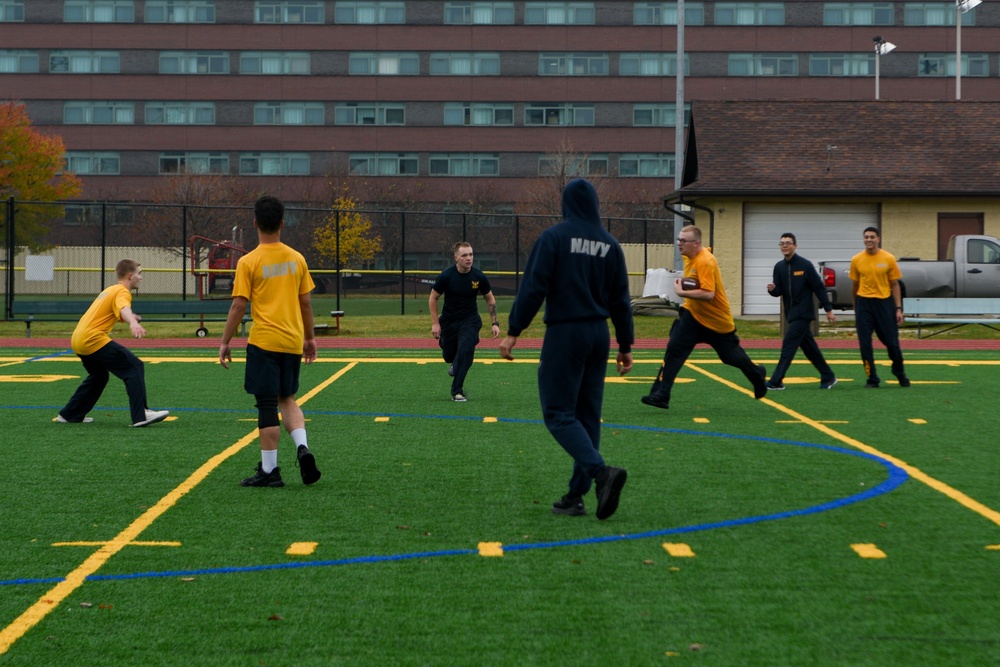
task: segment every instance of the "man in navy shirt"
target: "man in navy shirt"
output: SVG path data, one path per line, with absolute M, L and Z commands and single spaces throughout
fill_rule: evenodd
M 575 461 L 567 493 L 551 507 L 554 513 L 574 516 L 586 514 L 582 498 L 596 482 L 598 520 L 605 520 L 615 512 L 628 475 L 625 469 L 607 465 L 599 451 L 602 405 L 610 346 L 608 318 L 613 322 L 618 349 L 616 364 L 619 375 L 627 374 L 634 364 L 631 351 L 634 335 L 627 269 L 621 246 L 601 225 L 597 193 L 591 182 L 578 178 L 567 183 L 562 196 L 563 221 L 543 231 L 532 250 L 509 318 L 508 334 L 500 346 L 501 357 L 510 360 L 518 337 L 545 303 L 544 323 L 546 327 L 538 372 L 538 387 L 544 422 L 550 433 Z
M 482 294 L 488 306 L 492 324 L 491 328 L 493 338 L 497 338 L 500 332 L 496 309 L 496 302 L 488 279 L 483 272 L 473 266 L 474 255 L 472 246 L 466 242 L 458 242 L 453 247 L 455 265 L 445 270 L 437 278 L 429 295 L 429 309 L 432 319 L 431 333 L 439 342 L 445 362 L 449 364 L 449 373 L 452 377 L 451 393 L 453 401 L 463 402 L 467 400 L 464 388 L 464 381 L 472 365 L 482 323 L 477 306 L 477 295 Z M 443 311 L 439 319 L 438 301 L 441 296 L 445 297 Z
M 776 263 L 773 272 L 773 281 L 766 287 L 770 295 L 782 298 L 785 319 L 787 324 L 779 360 L 770 379 L 766 384 L 769 390 L 784 390 L 783 380 L 799 347 L 820 374 L 820 388 L 830 390 L 838 381 L 822 353 L 812 333 L 812 324 L 816 316 L 816 309 L 813 304 L 813 294 L 817 297 L 825 310 L 828 321 L 835 324 L 836 318 L 822 281 L 812 262 L 796 253 L 797 241 L 793 233 L 785 233 L 780 237 L 779 246 L 784 258 Z

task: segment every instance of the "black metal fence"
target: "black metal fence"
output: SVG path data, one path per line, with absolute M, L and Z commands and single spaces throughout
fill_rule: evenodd
M 229 298 L 232 271 L 239 256 L 257 246 L 252 207 L 102 202 L 32 202 L 10 199 L 5 202 L 3 219 L 4 245 L 0 258 L 6 318 L 16 296 L 92 296 L 114 281 L 114 266 L 124 256 L 136 260 L 144 267 L 143 293 L 178 297 L 184 299 Z M 541 231 L 559 220 L 555 217 L 504 213 L 307 208 L 287 207 L 282 241 L 304 253 L 317 284 L 317 293 L 335 295 L 340 309 L 340 300 L 359 296 L 399 299 L 402 314 L 408 298 L 424 299 L 436 274 L 453 263 L 452 244 L 463 239 L 473 245 L 477 266 L 489 275 L 495 294 L 515 294 L 528 254 Z M 637 278 L 640 289 L 646 269 L 665 266 L 663 257 L 675 237 L 672 219 L 610 218 L 603 220 L 606 227 L 626 248 L 630 273 Z M 331 240 L 325 253 L 316 242 L 322 233 Z

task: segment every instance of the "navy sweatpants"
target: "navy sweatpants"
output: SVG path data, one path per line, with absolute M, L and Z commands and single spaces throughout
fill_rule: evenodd
M 116 342 L 111 341 L 93 354 L 79 356 L 88 375 L 83 381 L 64 408 L 58 413 L 69 422 L 79 422 L 93 409 L 100 398 L 109 380 L 109 373 L 113 374 L 124 382 L 129 401 L 132 424 L 146 420 L 147 397 L 144 376 L 144 364 L 129 350 Z
M 610 334 L 606 320 L 588 320 L 547 325 L 545 332 L 538 371 L 539 396 L 545 425 L 558 443 L 574 460 L 573 471 L 569 483 L 569 492 L 582 497 L 589 491 L 593 479 L 606 465 L 599 451 L 602 407 L 610 344 Z
M 440 320 L 441 328 L 439 343 L 445 363 L 454 364 L 454 374 L 451 387 L 451 394 L 464 393 L 464 381 L 473 363 L 475 351 L 479 341 L 479 332 L 482 327 L 482 318 L 478 315 L 453 322 L 444 318 Z
M 874 363 L 874 353 L 872 339 L 873 331 L 877 336 L 880 342 L 886 347 L 888 355 L 892 363 L 892 372 L 897 378 L 905 377 L 904 365 L 895 313 L 895 303 L 892 297 L 885 299 L 857 297 L 855 304 L 856 329 L 861 357 L 864 364 L 866 374 L 870 382 L 881 382 Z
M 818 371 L 820 375 L 821 382 L 832 382 L 835 378 L 834 373 L 824 357 L 812 333 L 813 320 L 795 319 L 787 323 L 786 332 L 784 336 L 779 360 L 771 376 L 772 383 L 781 384 L 797 352 L 801 348 L 806 357 Z

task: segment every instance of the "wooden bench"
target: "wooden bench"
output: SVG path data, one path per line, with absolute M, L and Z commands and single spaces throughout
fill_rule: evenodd
M 335 333 L 339 335 L 341 330 L 340 325 L 340 320 L 344 315 L 344 311 L 340 310 L 330 311 L 330 315 L 335 319 L 334 329 Z M 324 332 L 328 332 L 331 328 L 329 324 L 325 323 L 321 323 L 319 324 L 314 324 L 314 331 L 317 333 Z
M 226 300 L 146 300 L 141 298 L 133 300 L 132 308 L 141 318 L 143 322 L 192 322 L 197 315 L 198 327 L 195 332 L 198 337 L 208 336 L 207 322 L 225 322 L 232 301 Z M 26 338 L 31 338 L 31 326 L 32 322 L 47 321 L 58 322 L 77 321 L 91 305 L 93 301 L 71 300 L 15 300 L 12 306 L 13 319 L 26 322 Z M 246 336 L 246 324 L 252 320 L 248 309 L 241 322 L 241 335 Z
M 906 320 L 918 324 L 918 338 L 928 338 L 968 324 L 977 324 L 1000 331 L 994 324 L 1000 324 L 1000 298 L 904 298 L 903 309 Z M 952 326 L 934 331 L 926 336 L 922 336 L 922 326 L 929 324 L 947 324 Z

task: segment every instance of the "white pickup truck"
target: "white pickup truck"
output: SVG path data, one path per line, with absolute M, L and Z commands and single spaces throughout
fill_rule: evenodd
M 903 297 L 981 297 L 993 298 L 1000 297 L 1000 240 L 991 236 L 973 235 L 957 235 L 950 240 L 947 253 L 948 259 L 943 261 L 926 261 L 910 258 L 897 258 L 902 276 L 900 282 Z M 850 261 L 819 262 L 820 271 L 831 302 L 837 309 L 853 309 L 852 284 L 849 275 Z

